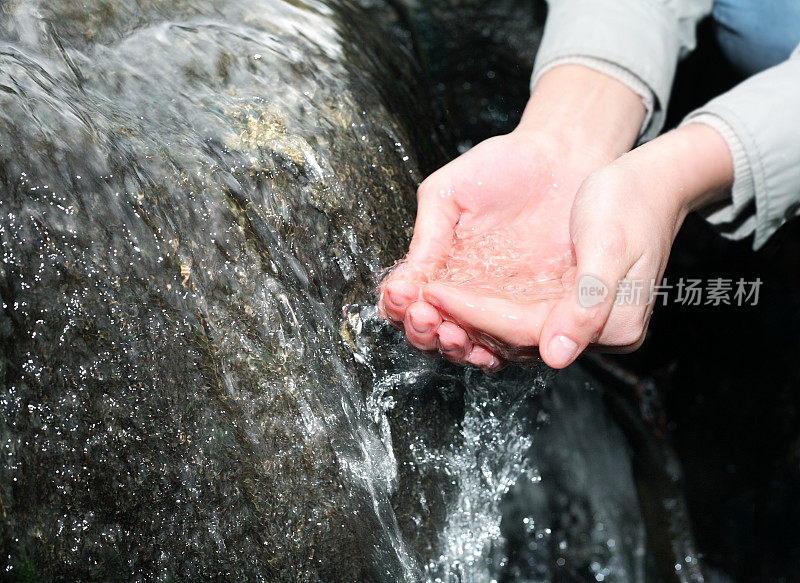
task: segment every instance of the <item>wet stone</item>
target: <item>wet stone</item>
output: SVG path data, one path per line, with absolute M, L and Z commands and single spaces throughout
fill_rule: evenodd
M 402 580 L 416 572 L 394 521 L 389 495 L 393 482 L 389 453 L 367 417 L 350 350 L 338 332 L 344 305 L 371 302 L 375 273 L 402 249 L 410 228 L 413 192 L 422 170 L 404 151 L 416 132 L 400 123 L 379 93 L 394 83 L 414 84 L 403 62 L 354 57 L 356 39 L 342 32 L 344 16 L 321 2 L 291 3 L 276 1 L 141 3 L 5 2 L 0 77 L 0 184 L 2 392 L 0 494 L 3 504 L 2 562 L 9 577 L 41 579 L 193 580 L 224 577 L 234 580 Z M 426 119 L 408 102 L 408 118 Z

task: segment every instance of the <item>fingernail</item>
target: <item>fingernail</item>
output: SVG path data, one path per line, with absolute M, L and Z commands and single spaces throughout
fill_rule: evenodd
M 432 327 L 430 324 L 421 324 L 411 317 L 410 321 L 412 328 L 419 334 L 426 334 L 431 331 Z
M 387 288 L 384 293 L 384 301 L 389 304 L 396 308 L 400 306 L 399 305 L 391 289 Z
M 494 358 L 490 356 L 485 354 L 484 352 L 480 352 L 476 355 L 474 349 L 467 358 L 467 362 L 475 366 L 482 368 L 491 366 L 494 361 Z
M 439 348 L 440 352 L 448 354 L 455 354 L 458 350 L 458 346 L 452 345 L 445 345 L 440 342 L 439 343 Z
M 550 357 L 551 365 L 555 368 L 563 368 L 573 361 L 577 357 L 578 351 L 578 344 L 564 335 L 556 335 L 550 342 L 548 346 L 548 350 Z
M 496 371 L 499 365 L 500 364 L 498 359 L 494 357 L 492 357 L 488 365 L 489 366 L 484 367 L 484 372 L 491 373 Z

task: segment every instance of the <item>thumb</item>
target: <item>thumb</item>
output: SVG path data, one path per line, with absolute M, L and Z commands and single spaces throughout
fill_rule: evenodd
M 461 215 L 461 210 L 456 201 L 455 192 L 448 167 L 444 167 L 427 178 L 419 187 L 417 193 L 417 215 L 407 257 L 409 263 L 430 269 L 440 266 L 449 253 L 453 243 L 455 227 Z
M 412 239 L 407 256 L 386 276 L 380 287 L 379 308 L 382 314 L 397 322 L 402 322 L 409 305 L 420 298 L 420 286 L 436 273 L 443 265 L 452 246 L 455 227 L 460 217 L 460 208 L 457 204 L 449 173 L 445 167 L 428 177 L 419 187 L 417 193 L 417 212 Z
M 588 232 L 574 241 L 577 264 L 574 287 L 553 308 L 543 326 L 540 341 L 540 354 L 545 363 L 554 368 L 563 368 L 571 364 L 584 349 L 599 336 L 609 318 L 614 305 L 619 281 L 624 279 L 632 264 L 624 237 L 605 231 L 597 233 Z

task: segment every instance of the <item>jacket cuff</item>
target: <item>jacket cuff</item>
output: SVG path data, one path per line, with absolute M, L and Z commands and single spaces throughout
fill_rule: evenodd
M 678 20 L 665 3 L 655 0 L 581 0 L 555 1 L 551 0 L 543 37 L 535 62 L 533 77 L 534 81 L 556 61 L 574 58 L 590 58 L 614 64 L 648 87 L 653 97 L 653 110 L 648 123 L 639 134 L 645 140 L 657 136 L 662 127 L 677 63 L 682 47 Z
M 800 214 L 800 81 L 800 51 L 795 51 L 793 57 L 781 64 L 755 75 L 687 117 L 684 123 L 700 120 L 714 126 L 726 140 L 733 156 L 736 175 L 731 201 L 722 208 L 711 209 L 708 216 L 714 223 L 718 219 L 724 233 L 731 238 L 740 238 L 754 233 L 753 248 L 760 248 L 774 232 L 788 220 Z
M 734 179 L 730 199 L 710 205 L 698 211 L 700 215 L 714 225 L 723 236 L 730 239 L 742 239 L 755 232 L 756 222 L 754 207 L 755 189 L 751 168 L 744 146 L 731 126 L 723 119 L 717 115 L 700 110 L 691 114 L 682 122 L 681 127 L 691 123 L 702 123 L 716 130 L 724 139 L 730 151 L 734 169 Z

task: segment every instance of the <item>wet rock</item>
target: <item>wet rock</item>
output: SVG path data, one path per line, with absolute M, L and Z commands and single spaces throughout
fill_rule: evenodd
M 474 0 L 357 0 L 393 31 L 398 40 L 417 54 L 427 79 L 446 108 L 441 122 L 458 137 L 458 146 L 461 151 L 488 137 L 510 131 L 517 125 L 529 95 L 528 87 L 534 60 L 541 38 L 547 10 L 545 0 L 502 0 L 490 2 Z
M 371 301 L 376 274 L 402 252 L 411 227 L 414 190 L 422 175 L 420 164 L 438 157 L 409 59 L 389 51 L 379 58 L 374 30 L 353 8 L 274 0 L 230 2 L 63 2 L 5 2 L 0 60 L 0 232 L 2 251 L 0 331 L 2 554 L 6 575 L 19 579 L 234 580 L 402 580 L 417 570 L 402 544 L 388 497 L 397 477 L 391 454 L 373 429 L 340 320 L 344 305 Z M 413 160 L 405 149 L 415 143 Z

